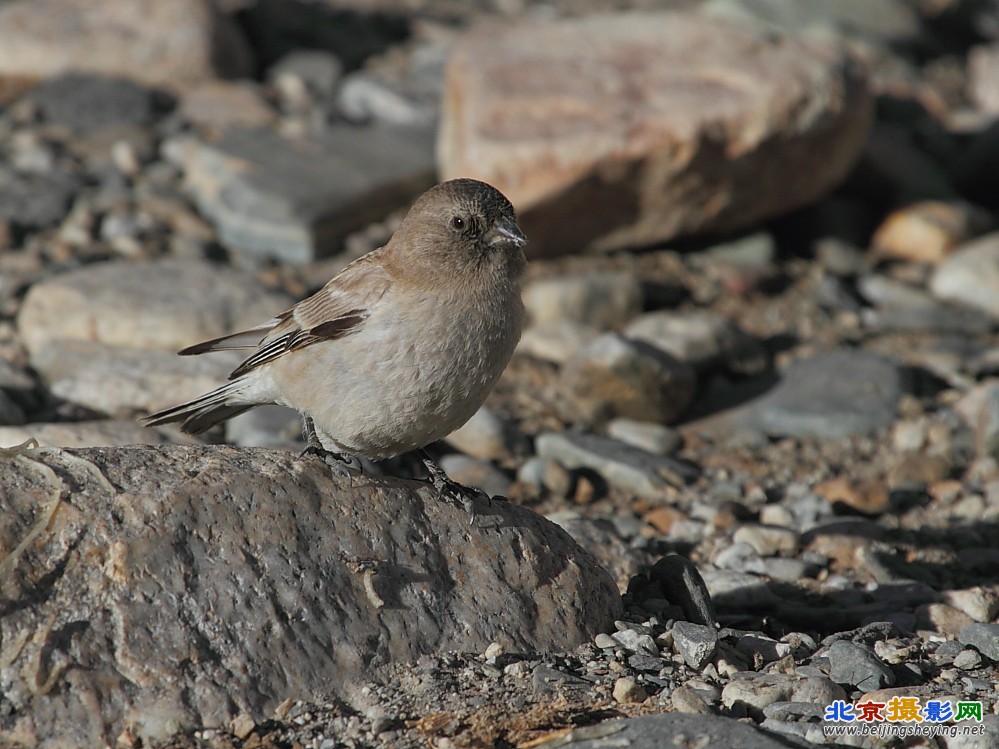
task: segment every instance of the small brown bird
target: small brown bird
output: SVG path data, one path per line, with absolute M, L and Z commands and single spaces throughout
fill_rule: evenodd
M 232 373 L 228 383 L 192 401 L 150 415 L 145 420 L 150 426 L 179 421 L 183 430 L 196 435 L 259 404 L 277 403 L 297 410 L 303 415 L 303 429 L 311 448 L 355 465 L 357 455 L 376 461 L 419 449 L 436 485 L 449 481 L 421 449 L 464 424 L 482 404 L 509 361 L 520 337 L 525 317 L 519 281 L 527 263 L 522 249 L 526 242 L 509 201 L 492 186 L 470 179 L 457 179 L 432 187 L 417 200 L 389 242 L 348 265 L 318 292 L 258 327 L 188 347 L 182 355 L 237 349 L 254 350 Z

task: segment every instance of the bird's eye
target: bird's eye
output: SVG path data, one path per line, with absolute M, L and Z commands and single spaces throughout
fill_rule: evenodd
M 465 220 L 459 216 L 453 216 L 450 223 L 452 228 L 457 231 L 463 230 L 466 224 Z

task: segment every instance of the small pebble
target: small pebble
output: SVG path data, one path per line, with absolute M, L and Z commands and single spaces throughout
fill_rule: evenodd
M 618 646 L 619 642 L 606 633 L 598 633 L 594 638 L 594 643 L 598 648 L 605 649 L 613 649 Z
M 242 740 L 247 738 L 256 726 L 255 722 L 249 714 L 245 713 L 241 713 L 231 721 L 230 728 L 235 737 Z
M 714 655 L 718 641 L 717 633 L 713 627 L 689 622 L 677 622 L 672 629 L 674 649 L 680 654 L 687 665 L 696 670 L 702 669 Z
M 953 662 L 954 667 L 963 670 L 971 670 L 977 668 L 982 665 L 982 658 L 979 653 L 972 649 L 965 649 L 955 656 Z
M 621 418 L 613 420 L 607 424 L 607 434 L 611 437 L 625 443 L 652 453 L 664 455 L 674 453 L 682 444 L 682 437 L 674 430 L 664 425 Z
M 733 542 L 747 544 L 762 556 L 772 556 L 780 552 L 793 552 L 797 547 L 799 540 L 799 534 L 789 528 L 746 523 L 740 526 L 733 535 Z
M 624 677 L 617 679 L 614 685 L 612 695 L 614 700 L 620 704 L 633 703 L 642 703 L 647 699 L 648 695 L 645 689 L 633 679 L 629 677 Z
M 672 706 L 676 712 L 683 713 L 706 714 L 710 714 L 712 711 L 711 707 L 698 691 L 688 686 L 684 685 L 676 688 L 670 696 Z
M 612 638 L 629 650 L 633 652 L 644 652 L 655 655 L 659 652 L 654 640 L 649 634 L 644 634 L 639 632 L 634 629 L 627 629 L 613 634 Z

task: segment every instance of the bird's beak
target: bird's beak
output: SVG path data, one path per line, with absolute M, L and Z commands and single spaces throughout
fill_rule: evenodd
M 527 243 L 527 239 L 514 220 L 503 215 L 483 236 L 484 243 L 491 247 L 522 247 Z

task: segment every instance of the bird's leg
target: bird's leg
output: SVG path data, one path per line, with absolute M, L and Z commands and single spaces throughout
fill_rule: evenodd
M 480 489 L 463 485 L 450 479 L 445 472 L 429 455 L 422 447 L 417 453 L 429 473 L 429 481 L 437 490 L 439 499 L 449 497 L 460 502 L 470 516 L 470 522 L 474 520 L 475 514 L 472 500 L 476 498 L 484 498 L 489 502 L 489 496 Z
M 302 433 L 307 445 L 302 454 L 310 453 L 317 454 L 325 451 L 318 437 L 313 420 L 310 416 L 303 415 L 302 428 Z
M 326 449 L 319 438 L 312 418 L 308 416 L 303 416 L 303 435 L 307 443 L 306 447 L 299 456 L 315 455 L 323 460 L 332 470 L 335 474 L 347 480 L 349 488 L 352 484 L 353 475 L 350 471 L 363 472 L 363 467 L 357 456 L 344 452 L 333 452 Z

